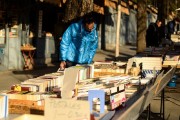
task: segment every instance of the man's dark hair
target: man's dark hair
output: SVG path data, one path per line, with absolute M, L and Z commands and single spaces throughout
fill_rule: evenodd
M 156 23 L 161 22 L 163 22 L 161 21 L 163 20 L 158 18 L 156 21 Z
M 86 14 L 83 18 L 83 23 L 86 24 L 87 22 L 87 24 L 95 22 L 95 19 L 93 13 L 90 13 Z

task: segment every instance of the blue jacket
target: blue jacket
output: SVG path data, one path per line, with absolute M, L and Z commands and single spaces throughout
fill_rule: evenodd
M 96 26 L 98 25 L 95 24 L 93 29 L 91 32 L 87 32 L 84 27 L 82 23 L 82 20 L 79 21 L 79 22 L 71 24 L 67 29 L 63 35 L 62 37 L 62 41 L 60 43 L 60 54 L 59 59 L 62 61 L 70 60 L 69 61 L 81 64 L 87 64 L 91 63 L 96 52 L 96 50 L 98 46 L 98 35 L 96 30 Z

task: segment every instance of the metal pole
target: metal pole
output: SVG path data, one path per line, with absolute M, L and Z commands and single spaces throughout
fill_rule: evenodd
M 164 96 L 165 92 L 163 87 L 162 95 L 163 93 L 163 120 L 165 120 L 165 101 Z
M 118 4 L 117 13 L 117 24 L 116 37 L 116 44 L 115 55 L 116 59 L 119 55 L 119 51 L 120 39 L 119 40 L 120 36 L 120 28 L 121 14 L 121 2 L 122 1 L 118 0 Z

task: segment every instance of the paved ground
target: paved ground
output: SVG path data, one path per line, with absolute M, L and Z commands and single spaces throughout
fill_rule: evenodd
M 33 70 L 19 71 L 15 70 L 7 71 L 0 71 L 0 90 L 9 89 L 11 85 L 20 83 L 21 82 L 30 78 L 38 77 L 38 76 L 57 71 L 59 66 L 59 63 L 53 63 L 45 66 L 37 67 Z M 135 51 L 135 47 L 133 46 L 124 46 L 120 48 L 120 57 L 119 55 L 118 60 L 124 60 L 126 61 L 136 53 Z M 113 51 L 104 51 L 98 50 L 94 58 L 94 62 L 95 61 L 115 60 L 114 53 Z
M 173 88 L 166 87 L 165 90 L 165 120 L 180 120 L 180 79 L 178 79 L 177 82 L 177 86 Z M 159 117 L 160 115 L 156 113 L 160 113 L 160 95 L 156 97 L 152 100 L 151 105 L 151 119 L 154 120 L 161 120 L 163 119 Z M 140 117 L 138 120 L 148 120 L 146 119 L 147 117 L 147 112 L 145 111 Z
M 13 71 L 15 70 L 9 71 L 0 71 L 0 90 L 5 90 L 10 89 L 10 86 L 14 84 L 17 84 L 27 79 L 37 77 L 45 74 L 50 73 L 57 71 L 58 67 L 59 67 L 59 63 L 54 63 L 50 64 L 46 65 L 48 66 L 37 67 L 36 69 L 27 71 Z M 165 96 L 165 119 L 168 120 L 180 120 L 179 115 L 180 117 L 180 79 L 178 79 L 177 82 L 177 87 L 173 89 L 167 90 L 166 89 Z M 123 61 L 127 61 L 129 57 L 130 58 L 136 54 L 135 50 L 137 49 L 133 46 L 122 46 L 120 49 L 120 55 L 116 60 Z M 111 60 L 115 60 L 114 54 L 114 52 L 112 51 L 104 51 L 98 50 L 97 54 L 95 56 L 94 61 L 100 61 Z M 152 102 L 151 107 L 152 112 L 155 113 L 159 112 L 160 101 L 160 97 L 158 95 Z M 157 114 L 152 114 L 152 120 L 160 120 L 160 119 Z M 148 116 L 144 113 L 139 120 L 145 119 L 146 116 Z

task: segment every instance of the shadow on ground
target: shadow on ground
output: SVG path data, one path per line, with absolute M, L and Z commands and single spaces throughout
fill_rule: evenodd
M 23 70 L 21 71 L 15 70 L 11 72 L 15 75 L 31 75 L 32 77 L 36 77 L 44 75 L 50 73 L 56 72 L 57 71 L 59 67 L 59 63 L 58 62 L 56 63 L 52 63 L 52 65 L 48 66 L 49 65 L 39 66 L 34 67 L 34 69 L 30 70 Z
M 150 112 L 150 119 L 153 120 L 163 120 L 162 116 L 161 118 L 159 113 L 156 113 Z M 137 120 L 147 120 L 148 118 L 148 111 L 146 109 L 139 117 Z
M 135 55 L 133 54 L 134 55 L 129 54 L 128 50 L 127 52 L 121 51 L 120 52 L 119 56 L 117 57 L 115 57 L 115 52 L 112 50 L 105 50 L 103 51 L 104 52 L 100 51 L 101 54 L 101 52 L 106 55 L 105 60 L 106 61 L 118 61 L 127 62 L 129 58 L 131 58 Z M 130 48 L 128 49 L 135 50 L 136 50 L 136 48 Z

